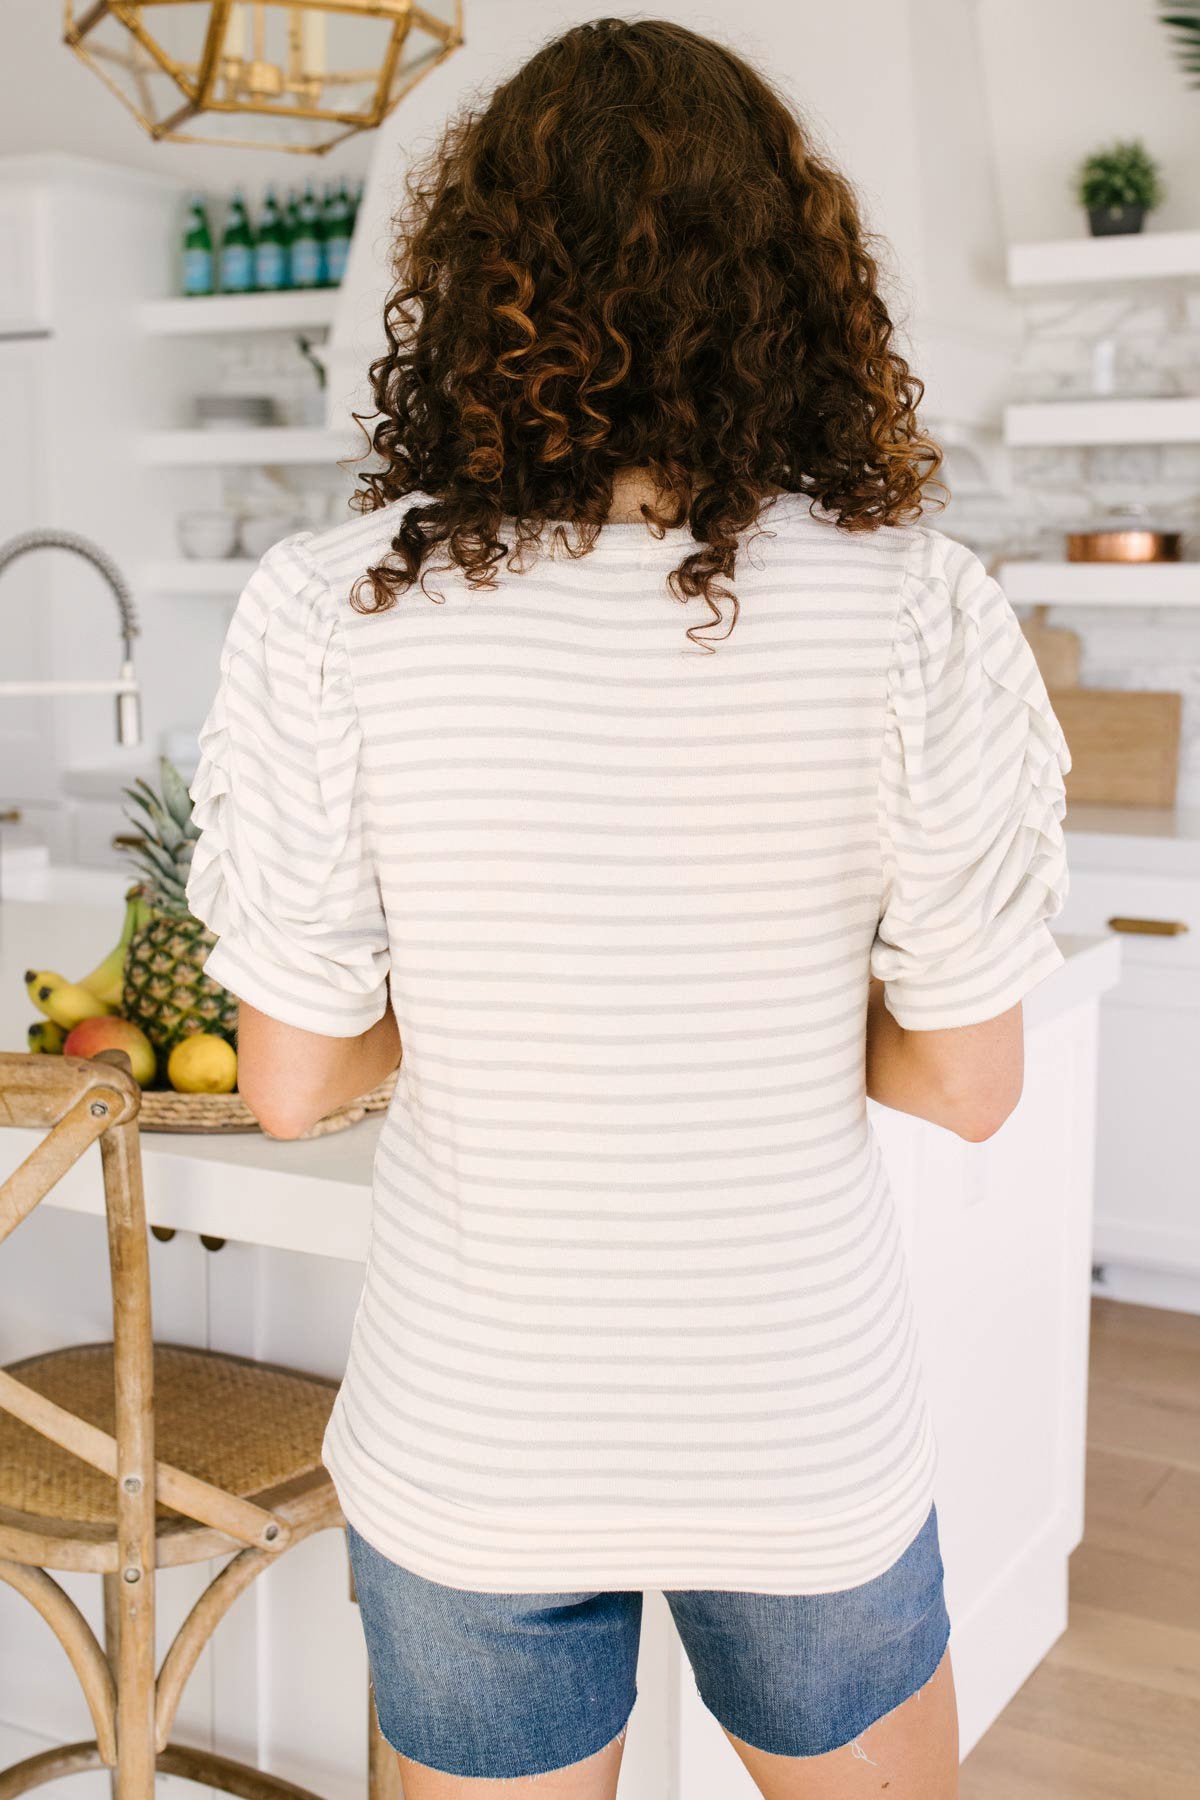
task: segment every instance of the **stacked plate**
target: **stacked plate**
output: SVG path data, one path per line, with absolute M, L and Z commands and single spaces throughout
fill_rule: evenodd
M 275 402 L 270 396 L 206 394 L 195 397 L 195 416 L 197 425 L 202 428 L 227 430 L 233 428 L 259 429 L 271 426 L 276 422 Z

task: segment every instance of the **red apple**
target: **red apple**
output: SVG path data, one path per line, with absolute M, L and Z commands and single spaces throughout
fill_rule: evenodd
M 108 1015 L 86 1019 L 72 1029 L 62 1046 L 63 1055 L 92 1058 L 101 1050 L 116 1049 L 125 1051 L 130 1057 L 133 1075 L 141 1087 L 146 1088 L 154 1081 L 157 1068 L 156 1054 L 145 1034 L 131 1022 L 119 1017 Z

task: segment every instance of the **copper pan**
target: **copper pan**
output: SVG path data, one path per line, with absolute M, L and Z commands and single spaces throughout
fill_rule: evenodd
M 1066 537 L 1067 560 L 1074 563 L 1094 562 L 1139 564 L 1180 561 L 1182 553 L 1182 533 L 1178 531 L 1164 531 L 1138 526 L 1071 532 Z

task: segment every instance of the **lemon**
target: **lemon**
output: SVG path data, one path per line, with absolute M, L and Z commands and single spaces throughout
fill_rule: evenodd
M 213 1034 L 197 1033 L 189 1035 L 178 1042 L 170 1053 L 167 1065 L 167 1077 L 172 1088 L 183 1093 L 229 1093 L 235 1089 L 237 1078 L 237 1051 L 224 1039 Z

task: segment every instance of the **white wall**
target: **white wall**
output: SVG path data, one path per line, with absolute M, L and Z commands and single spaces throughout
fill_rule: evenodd
M 1076 235 L 1085 228 L 1071 190 L 1071 175 L 1085 154 L 1114 139 L 1140 136 L 1163 164 L 1170 192 L 1153 225 L 1166 229 L 1200 225 L 1200 91 L 1187 88 L 1153 0 L 977 0 L 992 136 L 1005 233 L 1016 240 Z

